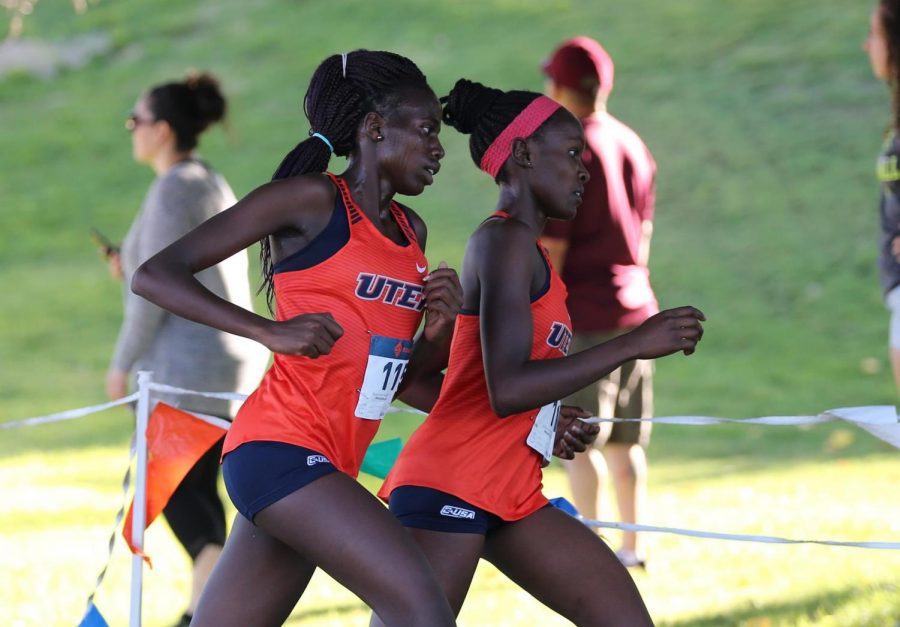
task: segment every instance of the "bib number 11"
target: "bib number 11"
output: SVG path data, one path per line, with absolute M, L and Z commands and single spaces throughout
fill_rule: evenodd
M 356 417 L 371 420 L 380 420 L 384 417 L 405 374 L 412 349 L 412 341 L 373 335 L 370 342 L 369 354 L 358 403 L 355 412 Z
M 383 367 L 384 379 L 382 385 L 382 390 L 385 391 L 389 390 L 396 391 L 402 378 L 405 373 L 408 366 L 408 362 L 398 363 L 387 362 Z

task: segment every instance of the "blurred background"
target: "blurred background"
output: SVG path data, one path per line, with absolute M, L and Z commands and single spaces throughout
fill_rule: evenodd
M 11 33 L 0 49 L 0 422 L 102 402 L 105 372 L 121 318 L 121 294 L 89 236 L 92 227 L 121 242 L 154 175 L 133 161 L 124 119 L 144 88 L 201 69 L 217 73 L 230 104 L 229 124 L 204 136 L 201 154 L 229 179 L 239 197 L 267 180 L 285 153 L 309 130 L 300 106 L 310 75 L 325 55 L 360 48 L 393 50 L 416 60 L 440 96 L 461 76 L 506 89 L 543 89 L 540 64 L 561 40 L 580 33 L 599 39 L 616 62 L 616 83 L 608 109 L 640 134 L 658 161 L 657 208 L 650 276 L 663 307 L 694 304 L 708 315 L 705 338 L 694 357 L 667 357 L 656 366 L 656 414 L 743 417 L 819 413 L 833 407 L 896 403 L 886 348 L 888 315 L 881 302 L 876 269 L 877 199 L 875 160 L 891 115 L 888 89 L 873 78 L 862 45 L 873 3 L 832 0 L 659 1 L 459 0 L 451 2 L 312 0 L 2 1 Z M 900 460 L 897 450 L 846 424 L 811 427 L 657 427 L 650 449 L 650 524 L 803 538 L 900 541 Z M 121 408 L 68 423 L 0 432 L 0 556 L 0 624 L 11 625 L 77 624 L 105 555 L 133 424 Z M 900 619 L 900 553 L 888 551 L 742 544 L 656 535 L 648 538 L 651 568 L 634 576 L 659 625 L 896 625 Z M 448 127 L 440 135 L 448 154 L 432 189 L 409 202 L 429 223 L 429 260 L 459 266 L 467 234 L 492 210 L 496 187 L 471 163 L 465 139 Z M 486 565 L 481 567 L 459 623 L 466 625 L 555 625 L 563 622 Z M 145 577 L 145 625 L 174 623 L 186 598 L 188 568 L 166 527 L 159 523 L 149 530 L 148 547 L 157 567 Z M 355 597 L 318 573 L 290 624 L 367 624 L 369 614 Z M 126 624 L 128 601 L 128 556 L 118 548 L 111 575 L 97 600 L 111 624 Z M 382 437 L 406 436 L 418 418 L 402 415 L 386 419 Z M 548 496 L 566 495 L 564 476 L 555 466 L 547 472 Z

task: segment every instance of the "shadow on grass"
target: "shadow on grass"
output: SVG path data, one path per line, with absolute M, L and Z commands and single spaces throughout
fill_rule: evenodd
M 897 593 L 898 588 L 896 584 L 885 582 L 878 585 L 847 588 L 843 590 L 804 597 L 791 602 L 773 603 L 760 606 L 749 605 L 703 616 L 694 616 L 674 621 L 658 621 L 659 627 L 734 627 L 791 625 L 814 621 L 839 614 L 846 605 L 866 606 L 865 597 L 882 594 L 895 600 L 887 609 L 887 614 L 876 616 L 860 610 L 865 615 L 846 625 L 864 626 L 895 627 L 900 624 L 900 597 Z M 332 616 L 338 619 L 347 614 L 366 610 L 362 601 L 312 609 L 293 614 L 285 625 L 299 625 L 308 620 Z M 495 586 L 482 581 L 476 593 L 485 593 Z
M 659 621 L 659 627 L 773 627 L 779 625 L 812 624 L 840 613 L 843 607 L 851 605 L 858 606 L 862 615 L 855 619 L 845 615 L 854 613 L 852 608 L 845 613 L 843 625 L 859 627 L 895 627 L 900 624 L 900 591 L 895 583 L 884 582 L 880 584 L 861 587 L 853 587 L 812 596 L 803 597 L 791 602 L 776 602 L 758 606 L 752 604 L 704 616 L 695 616 L 674 621 Z M 882 594 L 894 600 L 884 604 L 887 614 L 874 615 L 865 611 L 866 597 Z
M 308 620 L 332 617 L 338 620 L 342 619 L 346 620 L 348 614 L 360 611 L 367 612 L 369 608 L 361 601 L 353 603 L 343 603 L 335 606 L 313 608 L 292 613 L 285 625 L 301 625 Z M 480 595 L 489 596 L 493 593 L 508 591 L 510 586 L 515 586 L 507 577 L 498 571 L 495 577 L 478 577 L 469 594 L 470 599 Z M 487 568 L 487 563 L 482 561 L 479 565 L 479 569 Z M 302 607 L 304 601 L 302 597 L 298 604 Z
M 311 609 L 292 614 L 285 625 L 303 625 L 305 621 L 318 618 L 324 618 L 330 616 L 338 618 L 347 613 L 363 611 L 367 609 L 364 603 L 360 602 L 353 603 L 345 603 L 333 606 Z M 299 601 L 302 605 L 303 600 Z

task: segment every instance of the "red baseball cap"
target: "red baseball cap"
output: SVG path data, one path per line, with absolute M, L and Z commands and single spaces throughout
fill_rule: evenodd
M 557 84 L 577 91 L 587 96 L 592 96 L 597 92 L 609 94 L 613 88 L 614 66 L 612 59 L 601 45 L 593 39 L 585 36 L 580 36 L 564 41 L 542 65 L 543 73 Z

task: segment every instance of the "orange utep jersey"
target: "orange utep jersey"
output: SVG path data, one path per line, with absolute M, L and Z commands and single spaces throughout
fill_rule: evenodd
M 343 179 L 328 174 L 339 190 L 349 228 L 349 239 L 339 250 L 309 268 L 275 273 L 276 320 L 285 320 L 302 314 L 330 312 L 345 333 L 334 343 L 332 353 L 315 358 L 277 354 L 257 390 L 245 401 L 227 435 L 224 446 L 224 454 L 249 441 L 277 441 L 305 447 L 326 456 L 339 470 L 357 477 L 364 454 L 401 379 L 412 348 L 412 339 L 422 319 L 427 261 L 403 209 L 392 203 L 391 211 L 409 243 L 405 246 L 394 243 L 377 229 L 354 202 Z
M 486 385 L 480 338 L 480 316 L 461 313 L 456 320 L 447 373 L 439 398 L 431 413 L 410 438 L 378 495 L 386 501 L 395 487 L 407 485 L 436 489 L 453 495 L 509 521 L 521 519 L 549 503 L 542 493 L 541 455 L 525 443 L 540 408 L 514 414 L 502 419 L 491 408 Z M 531 304 L 533 327 L 531 360 L 562 358 L 568 351 L 571 339 L 571 325 L 566 305 L 566 287 L 547 261 L 550 278 L 549 289 Z

